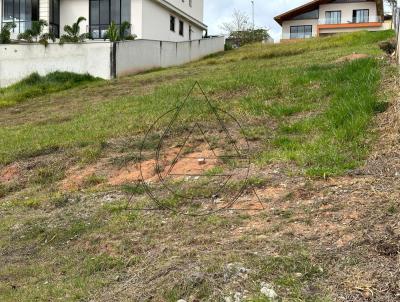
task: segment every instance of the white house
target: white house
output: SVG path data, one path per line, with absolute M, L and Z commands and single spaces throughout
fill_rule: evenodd
M 383 0 L 315 0 L 286 12 L 274 18 L 276 22 L 282 26 L 282 40 L 291 40 L 308 38 L 346 32 L 350 32 L 362 30 L 377 31 L 387 29 L 384 22 L 384 13 Z
M 91 32 L 93 39 L 101 39 L 112 20 L 118 25 L 127 20 L 131 25 L 131 33 L 136 35 L 140 39 L 158 40 L 178 42 L 201 39 L 207 27 L 203 22 L 203 0 L 0 0 L 1 24 L 13 22 L 17 25 L 13 32 L 14 36 L 30 27 L 31 23 L 40 19 L 48 21 L 50 30 L 58 36 L 62 35 L 64 26 L 73 24 L 81 15 L 88 20 L 81 24 L 81 32 Z

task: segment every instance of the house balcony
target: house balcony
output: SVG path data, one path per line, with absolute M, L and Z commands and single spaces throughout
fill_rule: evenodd
M 381 16 L 368 16 L 370 17 L 359 18 L 355 18 L 344 20 L 345 19 L 340 20 L 334 19 L 319 19 L 318 22 L 318 28 L 319 30 L 324 29 L 334 29 L 357 28 L 363 28 L 378 27 L 382 26 L 383 22 L 383 20 Z

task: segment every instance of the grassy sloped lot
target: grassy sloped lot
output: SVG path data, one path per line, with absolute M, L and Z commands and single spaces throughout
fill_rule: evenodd
M 113 98 L 112 93 L 99 105 L 81 103 L 70 110 L 67 102 L 61 110 L 50 110 L 47 121 L 38 121 L 33 117 L 27 122 L 21 124 L 12 120 L 0 129 L 0 163 L 4 164 L 50 150 L 65 149 L 81 145 L 96 145 L 105 143 L 112 138 L 138 134 L 147 129 L 153 120 L 176 104 L 197 79 L 210 96 L 220 100 L 219 105 L 240 117 L 243 124 L 249 126 L 259 140 L 266 143 L 265 149 L 254 156 L 260 164 L 274 160 L 294 160 L 312 175 L 334 174 L 341 173 L 356 166 L 365 154 L 365 131 L 375 111 L 379 111 L 382 105 L 377 93 L 383 63 L 373 58 L 358 60 L 345 64 L 338 64 L 334 62 L 340 56 L 358 52 L 374 55 L 380 54 L 376 44 L 381 40 L 391 36 L 390 32 L 366 33 L 288 45 L 268 46 L 252 46 L 223 55 L 219 55 L 181 68 L 175 68 L 134 77 L 135 81 L 147 82 L 167 77 L 173 80 L 171 84 L 167 81 L 156 87 L 152 93 L 138 94 L 134 93 Z M 102 87 L 85 89 L 79 98 L 86 99 Z M 12 90 L 4 96 L 6 100 L 21 96 L 18 89 Z M 33 109 L 35 101 L 25 104 L 34 115 L 40 114 L 40 107 Z M 265 126 L 257 124 L 260 120 L 268 121 L 271 129 L 262 134 Z M 175 82 L 174 78 L 186 73 L 186 78 Z M 68 117 L 59 120 L 60 114 Z M 119 90 L 116 83 L 115 91 Z
M 379 138 L 376 127 L 392 99 L 393 86 L 385 83 L 395 77 L 396 70 L 377 46 L 378 42 L 392 37 L 392 31 L 371 33 L 365 32 L 281 45 L 252 45 L 210 57 L 187 65 L 123 78 L 111 82 L 86 80 L 54 89 L 47 89 L 44 81 L 20 84 L 0 92 L 0 267 L 0 301 L 89 301 L 220 301 L 240 295 L 243 301 L 269 301 L 260 291 L 266 283 L 273 287 L 282 301 L 364 301 L 373 297 L 378 301 L 395 301 L 399 289 L 395 266 L 395 235 L 387 235 L 382 224 L 394 225 L 400 212 L 391 178 L 352 178 L 351 174 L 362 166 Z M 153 206 L 143 189 L 131 185 L 113 186 L 108 183 L 108 169 L 124 169 L 128 163 L 135 163 L 144 133 L 160 115 L 177 105 L 185 96 L 196 80 L 212 101 L 238 118 L 251 145 L 251 156 L 254 172 L 250 181 L 266 202 L 267 211 L 258 212 L 224 212 L 203 217 L 188 217 L 168 212 L 134 210 Z M 64 187 L 65 180 L 86 176 L 78 188 Z M 354 54 L 365 54 L 364 58 L 347 61 L 341 58 Z M 147 150 L 156 147 L 150 140 Z M 391 269 L 379 270 L 382 265 Z

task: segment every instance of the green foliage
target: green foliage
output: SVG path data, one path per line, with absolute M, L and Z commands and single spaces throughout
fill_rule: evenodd
M 128 40 L 134 40 L 137 36 L 130 34 L 129 28 L 130 30 L 131 25 L 128 21 L 124 21 L 119 27 L 114 21 L 112 21 L 104 37 L 105 41 L 107 39 L 113 42 Z
M 82 75 L 68 72 L 54 72 L 42 77 L 38 73 L 34 73 L 21 81 L 6 88 L 0 88 L 0 107 L 9 106 L 24 100 L 30 99 L 42 95 L 60 91 L 67 89 L 86 83 L 96 81 L 97 79 L 87 74 Z
M 85 17 L 79 17 L 76 22 L 71 25 L 66 25 L 64 28 L 64 32 L 65 30 L 66 34 L 62 35 L 60 39 L 60 44 L 67 43 L 79 43 L 83 42 L 87 39 L 89 38 L 89 34 L 85 33 L 84 34 L 80 34 L 80 23 L 87 20 L 86 19 Z
M 105 34 L 104 38 L 105 40 L 107 39 L 111 41 L 111 42 L 115 42 L 120 40 L 120 35 L 118 27 L 115 23 L 116 22 L 112 21 L 108 28 L 108 29 Z
M 244 134 L 260 146 L 251 156 L 260 166 L 275 161 L 291 162 L 299 168 L 299 172 L 315 176 L 325 176 L 341 174 L 359 165 L 367 154 L 372 136 L 370 126 L 376 112 L 385 109 L 379 88 L 381 73 L 388 70 L 386 65 L 374 58 L 382 54 L 377 43 L 392 37 L 393 31 L 363 32 L 316 39 L 291 44 L 273 45 L 253 44 L 180 67 L 135 76 L 125 80 L 144 84 L 162 80 L 155 90 L 119 97 L 108 94 L 98 101 L 105 88 L 95 86 L 85 89 L 82 104 L 72 110 L 63 108 L 71 118 L 61 123 L 17 124 L 0 129 L 0 162 L 6 163 L 29 154 L 35 154 L 48 150 L 85 146 L 95 146 L 102 142 L 146 131 L 154 120 L 175 106 L 181 95 L 191 87 L 193 80 L 199 81 L 210 96 L 226 101 L 217 103 L 221 108 L 240 118 Z M 336 64 L 336 59 L 354 53 L 367 53 L 371 58 Z M 129 146 L 130 152 L 141 147 L 141 139 L 136 139 L 136 145 Z M 124 89 L 125 81 L 112 82 L 116 89 Z M 179 85 L 172 85 L 170 79 L 179 79 Z M 91 103 L 91 94 L 95 95 L 95 103 Z M 240 69 L 240 74 L 231 72 Z M 152 142 L 148 147 L 155 148 Z
M 11 30 L 16 27 L 16 24 L 14 23 L 6 23 L 1 27 L 0 34 L 0 44 L 7 44 L 11 43 Z
M 27 29 L 24 33 L 20 33 L 18 36 L 18 40 L 23 40 L 29 43 L 38 42 L 46 47 L 48 45 L 48 41 L 50 40 L 55 41 L 55 36 L 51 33 L 47 33 L 43 34 L 43 32 L 44 28 L 48 26 L 48 25 L 47 21 L 43 20 L 38 20 L 40 21 L 33 21 L 30 29 Z
M 251 43 L 257 42 L 261 42 L 265 40 L 270 39 L 270 36 L 267 29 L 247 29 L 247 30 L 231 32 L 226 44 L 231 46 L 234 45 L 238 47 Z

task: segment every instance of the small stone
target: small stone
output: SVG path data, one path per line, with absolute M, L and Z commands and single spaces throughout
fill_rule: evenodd
M 186 302 L 186 300 L 181 299 L 176 302 Z
M 262 283 L 261 284 L 261 293 L 267 297 L 269 299 L 273 300 L 278 298 L 278 296 L 274 289 L 273 290 L 273 286 L 270 284 L 264 282 Z

